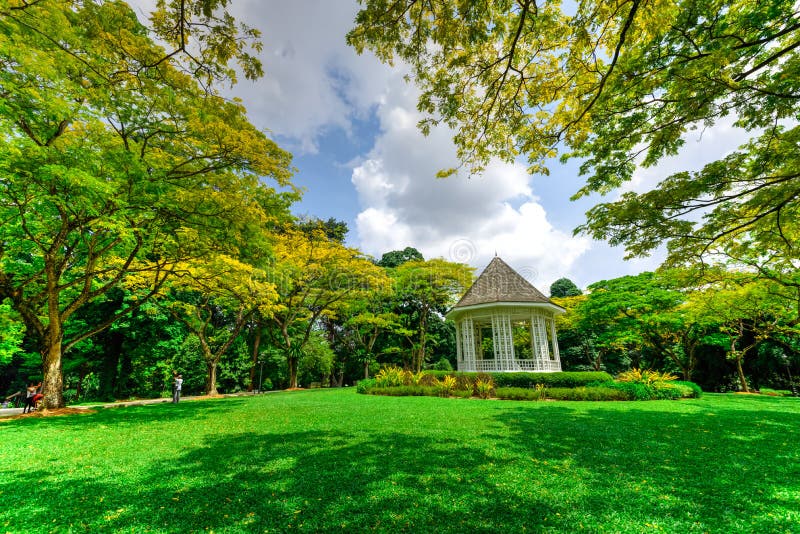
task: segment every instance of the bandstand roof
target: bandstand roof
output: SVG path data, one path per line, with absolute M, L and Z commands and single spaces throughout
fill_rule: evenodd
M 526 303 L 547 305 L 562 310 L 518 273 L 514 270 L 500 258 L 495 256 L 471 287 L 451 310 L 451 312 L 464 308 L 497 303 Z

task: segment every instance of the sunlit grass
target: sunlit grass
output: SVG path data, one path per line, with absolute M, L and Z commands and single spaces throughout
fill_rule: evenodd
M 432 532 L 606 531 L 611 532 L 798 532 L 800 521 L 800 403 L 797 399 L 710 395 L 695 400 L 636 402 L 517 402 L 358 395 L 352 390 L 281 393 L 252 397 L 111 409 L 88 415 L 0 422 L 0 531 L 17 532 L 117 531 L 124 532 L 233 532 L 361 530 Z

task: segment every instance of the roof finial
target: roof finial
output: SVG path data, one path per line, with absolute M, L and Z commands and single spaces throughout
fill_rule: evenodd
M 494 256 L 495 255 L 496 258 L 498 255 L 496 249 L 495 252 Z

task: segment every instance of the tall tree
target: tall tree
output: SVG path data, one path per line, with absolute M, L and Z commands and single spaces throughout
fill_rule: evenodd
M 576 2 L 422 0 L 366 0 L 347 39 L 359 52 L 369 47 L 386 63 L 398 58 L 407 62 L 421 91 L 418 106 L 428 116 L 420 123 L 424 133 L 439 122 L 454 128 L 459 155 L 471 173 L 480 171 L 492 156 L 512 161 L 521 155 L 528 158 L 531 172 L 547 172 L 546 161 L 562 151 L 562 158 L 579 157 L 586 184 L 575 196 L 609 192 L 629 180 L 640 166 L 651 167 L 680 150 L 687 132 L 706 128 L 729 116 L 755 137 L 737 151 L 694 172 L 679 172 L 666 177 L 649 193 L 626 192 L 618 201 L 600 204 L 588 213 L 588 222 L 580 228 L 594 237 L 625 245 L 631 256 L 646 254 L 667 241 L 672 260 L 710 259 L 758 236 L 786 244 L 796 271 L 800 189 L 800 125 L 800 8 L 795 0 L 611 0 L 583 0 Z
M 403 328 L 411 345 L 411 366 L 417 373 L 421 370 L 428 354 L 429 324 L 432 314 L 443 316 L 448 306 L 453 305 L 469 286 L 472 281 L 474 269 L 464 264 L 451 262 L 439 258 L 428 260 L 413 260 L 404 262 L 390 272 L 394 282 L 396 295 Z
M 348 248 L 330 238 L 321 230 L 303 231 L 291 227 L 276 235 L 275 252 L 274 278 L 279 296 L 276 308 L 269 319 L 277 332 L 276 342 L 286 355 L 289 372 L 289 388 L 297 387 L 298 364 L 302 355 L 303 347 L 308 341 L 314 328 L 322 317 L 338 317 L 350 299 L 363 299 L 372 291 L 384 289 L 389 283 L 384 271 L 365 258 L 357 250 Z
M 277 297 L 274 284 L 268 281 L 266 273 L 228 256 L 216 255 L 187 267 L 182 275 L 174 279 L 169 285 L 175 294 L 165 304 L 176 319 L 182 322 L 191 333 L 198 338 L 207 373 L 205 391 L 206 395 L 217 395 L 217 370 L 220 360 L 224 357 L 251 316 L 257 311 L 264 316 L 269 316 L 273 311 Z
M 696 298 L 702 306 L 702 312 L 716 322 L 719 330 L 715 340 L 726 352 L 727 358 L 734 363 L 740 389 L 748 393 L 750 389 L 743 365 L 746 358 L 754 352 L 759 343 L 783 334 L 795 339 L 800 338 L 800 329 L 793 321 L 796 312 L 784 306 L 782 300 L 776 297 L 774 282 L 763 280 L 752 282 L 749 276 L 736 273 L 730 273 L 708 284 Z
M 39 340 L 43 366 L 45 403 L 49 407 L 63 407 L 62 353 L 105 328 L 156 293 L 179 261 L 227 248 L 235 236 L 258 236 L 275 192 L 260 183 L 259 176 L 268 176 L 285 185 L 289 176 L 290 156 L 249 123 L 241 106 L 218 97 L 209 85 L 200 86 L 184 61 L 207 64 L 216 77 L 228 68 L 223 62 L 240 54 L 221 28 L 199 25 L 196 34 L 219 42 L 200 42 L 200 54 L 186 46 L 188 20 L 208 20 L 200 6 L 219 7 L 226 2 L 207 0 L 203 2 L 170 2 L 171 8 L 195 6 L 181 14 L 180 46 L 170 54 L 156 44 L 125 2 L 4 2 L 0 8 L 0 283 L 0 298 L 9 298 L 32 334 Z M 66 338 L 64 326 L 78 309 L 118 286 L 127 277 L 139 295 L 124 308 L 91 329 Z M 162 1 L 156 15 L 164 23 L 167 4 Z M 230 42 L 234 49 L 220 50 L 221 41 Z
M 623 339 L 649 349 L 659 358 L 666 358 L 674 369 L 680 372 L 685 380 L 690 380 L 697 363 L 696 348 L 708 331 L 716 326 L 707 314 L 699 313 L 695 302 L 690 299 L 690 288 L 683 289 L 685 278 L 681 272 L 661 271 L 656 273 L 648 272 L 590 284 L 590 294 L 581 308 L 584 323 L 605 322 L 614 326 L 612 330 Z M 654 361 L 655 366 L 662 366 L 662 362 Z
M 424 261 L 424 257 L 416 248 L 410 247 L 406 247 L 405 249 L 392 251 L 384 253 L 381 258 L 377 263 L 380 266 L 386 268 L 395 268 L 408 261 Z
M 581 290 L 568 278 L 560 278 L 551 284 L 550 289 L 550 296 L 558 298 L 578 296 L 582 294 Z

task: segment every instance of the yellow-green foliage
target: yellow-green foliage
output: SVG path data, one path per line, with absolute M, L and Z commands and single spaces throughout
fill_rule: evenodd
M 424 376 L 425 376 L 423 372 L 413 373 L 406 371 L 405 373 L 407 381 L 409 385 L 415 385 L 413 386 L 423 385 L 422 381 Z
M 440 396 L 445 397 L 450 396 L 454 390 L 456 385 L 456 381 L 455 377 L 451 376 L 444 376 L 441 380 L 437 382 L 438 391 Z
M 475 389 L 478 396 L 483 399 L 487 399 L 491 397 L 494 389 L 494 384 L 491 378 L 486 379 L 478 379 L 475 383 Z
M 381 369 L 375 378 L 375 385 L 378 387 L 396 387 L 406 385 L 407 375 L 410 374 L 396 366 L 392 366 Z
M 634 368 L 621 373 L 617 376 L 617 380 L 621 382 L 628 382 L 641 383 L 649 385 L 667 382 L 677 380 L 678 377 L 667 372 L 662 373 L 658 371 L 647 369 L 642 370 L 637 368 Z

